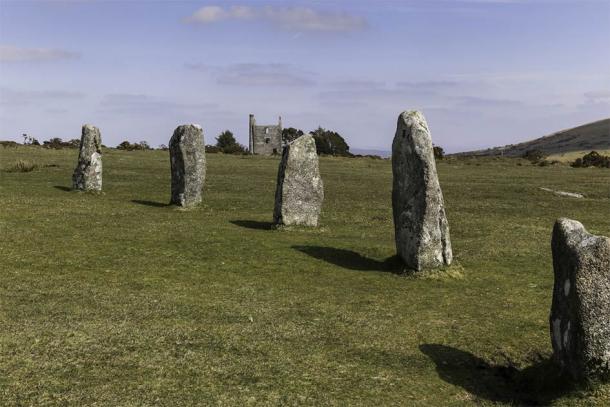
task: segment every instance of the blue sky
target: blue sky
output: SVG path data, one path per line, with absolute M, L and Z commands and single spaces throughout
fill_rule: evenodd
M 450 152 L 513 143 L 610 116 L 610 0 L 538 0 L 286 1 L 23 1 L 0 0 L 0 139 L 20 140 L 23 132 L 43 140 L 53 137 L 79 138 L 81 125 L 88 122 L 100 127 L 104 144 L 113 146 L 124 140 L 147 141 L 152 145 L 166 144 L 177 124 L 201 123 L 208 145 L 221 130 L 231 129 L 241 143 L 247 144 L 248 113 L 254 113 L 259 123 L 275 123 L 280 114 L 285 125 L 309 131 L 320 125 L 340 132 L 352 147 L 389 150 L 399 112 L 419 108 L 427 118 L 434 142 Z

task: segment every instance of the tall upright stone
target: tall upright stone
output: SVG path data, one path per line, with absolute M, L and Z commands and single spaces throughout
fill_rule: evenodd
M 309 134 L 300 137 L 284 147 L 282 158 L 279 166 L 275 199 L 274 218 L 274 223 L 278 225 L 292 225 L 317 226 L 322 204 L 324 198 L 323 183 L 319 170 L 319 162 L 314 138 Z
M 99 129 L 91 124 L 86 124 L 82 126 L 82 131 L 79 152 L 78 162 L 73 174 L 72 180 L 73 184 L 73 189 L 85 191 L 102 191 L 102 164 L 101 135 Z
M 550 318 L 550 331 L 555 361 L 576 380 L 593 380 L 610 378 L 610 238 L 589 234 L 581 223 L 570 219 L 562 218 L 557 220 L 554 226 L 552 238 L 552 248 L 554 275 L 553 297 Z
M 424 115 L 417 111 L 405 111 L 399 115 L 396 132 L 392 147 L 393 188 L 392 199 L 395 239 L 397 252 L 408 268 L 418 271 L 450 265 L 452 261 L 452 252 L 442 192 L 438 180 L 430 133 Z
M 206 167 L 205 154 L 205 148 L 202 127 L 193 123 L 188 125 L 182 125 L 176 128 L 169 142 L 169 149 L 171 168 L 171 199 L 170 203 L 184 207 L 190 207 L 199 204 L 202 200 L 202 192 L 205 180 Z

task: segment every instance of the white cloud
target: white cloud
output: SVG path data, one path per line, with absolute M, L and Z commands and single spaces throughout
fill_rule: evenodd
M 0 62 L 13 62 L 36 61 L 46 61 L 72 59 L 79 58 L 81 54 L 61 49 L 41 48 L 24 48 L 7 45 L 0 45 Z
M 190 23 L 208 24 L 226 20 L 259 20 L 284 30 L 295 31 L 340 32 L 348 32 L 361 30 L 367 27 L 367 21 L 362 17 L 356 16 L 345 13 L 327 12 L 320 11 L 305 7 L 284 7 L 268 6 L 261 8 L 246 6 L 233 6 L 228 8 L 213 5 L 202 7 L 184 20 Z

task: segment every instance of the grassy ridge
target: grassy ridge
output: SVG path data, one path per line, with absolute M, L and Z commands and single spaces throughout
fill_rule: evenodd
M 503 147 L 497 147 L 481 150 L 459 153 L 459 155 L 493 156 L 500 155 L 516 157 L 520 157 L 530 150 L 539 150 L 548 155 L 562 155 L 567 153 L 584 151 L 586 153 L 595 150 L 599 152 L 610 149 L 610 117 L 569 129 L 559 131 L 549 135 L 521 143 L 508 145 Z
M 392 169 L 388 160 L 322 158 L 320 163 L 326 194 L 320 229 L 270 230 L 278 159 L 209 155 L 204 205 L 190 212 L 165 206 L 169 199 L 169 161 L 166 152 L 104 152 L 104 195 L 67 192 L 76 158 L 76 150 L 53 151 L 31 148 L 0 148 L 0 169 L 22 158 L 35 162 L 39 169 L 26 173 L 0 172 L 0 405 L 30 404 L 111 405 L 279 404 L 334 405 L 443 405 L 551 402 L 561 405 L 610 404 L 610 385 L 590 391 L 570 391 L 554 381 L 554 369 L 546 363 L 551 350 L 547 323 L 552 287 L 550 231 L 556 217 L 578 218 L 592 233 L 610 235 L 610 170 L 574 169 L 564 166 L 536 167 L 513 160 L 449 160 L 438 164 L 457 263 L 453 273 L 414 278 L 395 274 L 390 194 Z M 586 193 L 587 199 L 565 199 L 537 189 L 541 187 Z

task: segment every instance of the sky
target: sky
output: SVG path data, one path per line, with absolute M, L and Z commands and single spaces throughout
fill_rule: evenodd
M 41 141 L 54 137 L 79 138 L 82 124 L 91 123 L 100 128 L 104 145 L 115 146 L 124 140 L 149 142 L 152 146 L 165 145 L 179 124 L 194 123 L 202 124 L 206 144 L 215 144 L 215 137 L 225 129 L 232 130 L 240 143 L 248 145 L 248 114 L 254 114 L 259 124 L 274 124 L 281 114 L 284 126 L 311 131 L 319 126 L 339 132 L 352 148 L 389 150 L 400 111 L 420 109 L 427 118 L 434 143 L 452 152 L 516 143 L 610 116 L 610 0 L 478 0 L 332 1 L 190 1 L 0 0 L 0 139 L 21 141 L 23 132 Z

